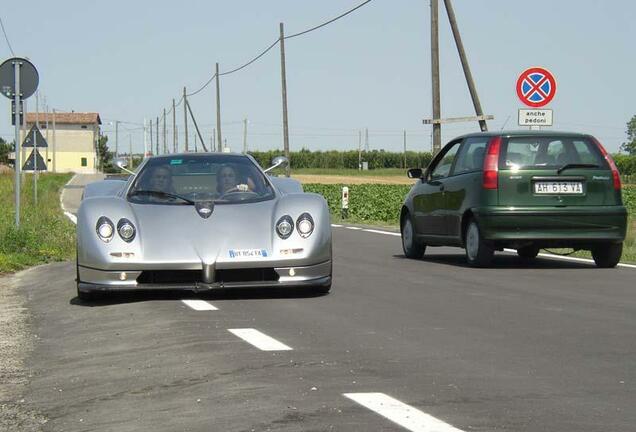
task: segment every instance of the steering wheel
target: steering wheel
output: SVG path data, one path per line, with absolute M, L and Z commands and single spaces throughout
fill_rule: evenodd
M 248 190 L 244 190 L 238 187 L 233 188 L 228 190 L 221 194 L 219 198 L 221 199 L 236 200 L 243 200 L 259 196 L 260 195 L 256 192 Z

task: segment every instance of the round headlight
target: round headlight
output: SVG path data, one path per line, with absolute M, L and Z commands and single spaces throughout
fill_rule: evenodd
M 118 223 L 117 229 L 120 236 L 125 242 L 130 242 L 134 239 L 135 235 L 135 229 L 133 225 L 128 219 L 122 218 Z
M 293 220 L 289 215 L 285 215 L 280 218 L 276 224 L 276 230 L 278 235 L 283 239 L 287 239 L 292 234 L 293 230 Z
M 299 216 L 296 225 L 297 229 L 301 237 L 305 238 L 309 237 L 312 233 L 314 229 L 314 223 L 313 219 L 309 213 L 304 213 Z
M 98 219 L 96 226 L 96 229 L 98 236 L 101 240 L 105 242 L 109 242 L 112 240 L 114 232 L 114 226 L 110 219 L 103 216 Z

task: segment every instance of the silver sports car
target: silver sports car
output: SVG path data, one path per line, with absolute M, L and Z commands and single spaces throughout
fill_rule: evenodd
M 332 237 L 328 206 L 323 196 L 303 192 L 299 181 L 267 175 L 250 155 L 226 153 L 185 153 L 148 158 L 128 180 L 105 180 L 87 185 L 77 216 L 77 291 L 80 299 L 88 299 L 96 294 L 124 290 L 159 289 L 181 289 L 199 291 L 228 287 L 313 287 L 317 292 L 328 293 L 332 282 Z M 285 158 L 275 158 L 276 165 L 288 163 Z

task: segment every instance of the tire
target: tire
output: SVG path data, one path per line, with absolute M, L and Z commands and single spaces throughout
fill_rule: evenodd
M 465 245 L 466 257 L 468 264 L 472 267 L 486 267 L 490 265 L 493 259 L 494 253 L 494 249 L 488 244 L 483 239 L 478 225 L 475 219 L 471 219 L 468 224 L 465 237 Z
M 593 248 L 591 252 L 596 265 L 600 268 L 614 268 L 620 261 L 622 255 L 623 243 L 607 243 Z
M 415 237 L 415 231 L 409 214 L 407 213 L 404 217 L 401 226 L 401 235 L 403 251 L 406 257 L 412 259 L 421 259 L 425 252 L 426 246 L 418 242 Z
M 517 253 L 519 257 L 525 260 L 531 260 L 536 258 L 538 254 L 540 249 L 538 247 L 534 246 L 528 246 L 517 249 Z

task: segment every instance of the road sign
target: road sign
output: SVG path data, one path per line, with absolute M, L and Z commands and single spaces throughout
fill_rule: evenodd
M 48 144 L 36 125 L 34 125 L 28 134 L 25 138 L 22 144 L 22 147 L 28 147 L 33 148 L 35 143 L 35 147 L 48 147 Z
M 46 164 L 45 164 L 44 160 L 36 148 L 30 155 L 27 159 L 22 168 L 23 171 L 43 171 L 47 170 Z M 38 165 L 34 166 L 36 162 Z
M 516 91 L 519 98 L 525 105 L 535 108 L 543 107 L 549 103 L 555 96 L 557 87 L 556 81 L 551 72 L 544 68 L 538 67 L 534 67 L 525 70 L 519 76 L 516 85 Z
M 26 99 L 35 93 L 39 83 L 39 75 L 34 65 L 24 58 L 14 57 L 3 62 L 0 66 L 0 92 L 9 99 L 14 99 L 15 75 L 14 66 L 16 62 L 20 65 L 20 94 L 21 99 Z
M 518 122 L 519 126 L 553 126 L 553 111 L 550 109 L 518 109 Z

